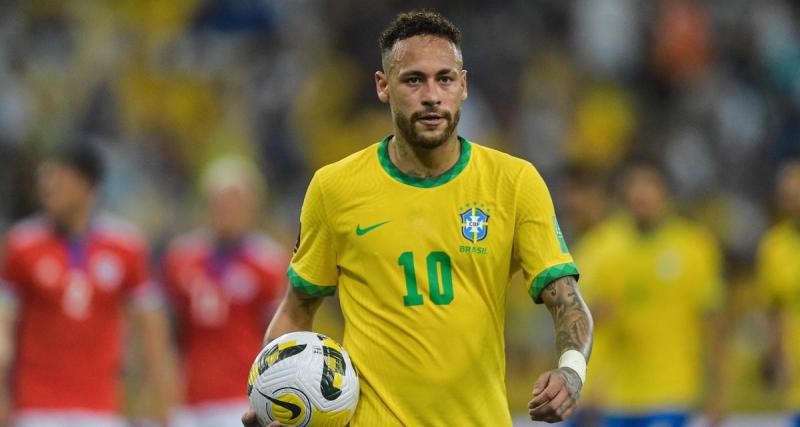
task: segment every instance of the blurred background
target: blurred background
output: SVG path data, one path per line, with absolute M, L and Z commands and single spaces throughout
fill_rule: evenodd
M 624 158 L 633 152 L 648 152 L 663 160 L 673 178 L 680 211 L 708 227 L 723 246 L 732 335 L 729 356 L 731 407 L 738 413 L 784 413 L 768 383 L 763 353 L 768 322 L 754 299 L 753 261 L 759 238 L 775 219 L 773 204 L 774 172 L 781 160 L 800 151 L 800 4 L 787 0 L 595 0 L 437 1 L 209 0 L 21 1 L 0 1 L 0 232 L 37 209 L 34 189 L 36 166 L 44 154 L 74 134 L 89 135 L 103 147 L 110 172 L 103 189 L 103 205 L 137 223 L 151 241 L 154 265 L 163 253 L 166 241 L 199 222 L 200 175 L 210 161 L 230 153 L 252 158 L 264 176 L 269 190 L 260 224 L 288 249 L 293 245 L 304 190 L 315 169 L 377 141 L 392 131 L 388 108 L 375 97 L 373 74 L 381 65 L 376 38 L 397 12 L 423 6 L 440 11 L 462 29 L 465 66 L 469 71 L 470 97 L 463 107 L 460 134 L 480 144 L 495 147 L 532 161 L 548 182 L 569 244 L 580 239 L 586 220 L 565 207 L 567 169 L 586 168 L 601 182 L 611 182 Z M 513 284 L 507 318 L 508 384 L 512 411 L 524 414 L 534 377 L 555 361 L 550 314 L 523 297 L 523 284 Z M 341 336 L 335 301 L 328 302 L 318 323 L 321 331 Z

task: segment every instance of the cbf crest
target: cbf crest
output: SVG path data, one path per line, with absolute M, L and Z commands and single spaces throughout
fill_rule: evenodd
M 460 214 L 462 236 L 468 240 L 473 244 L 486 238 L 488 234 L 488 224 L 489 216 L 481 209 L 476 206 L 472 206 Z

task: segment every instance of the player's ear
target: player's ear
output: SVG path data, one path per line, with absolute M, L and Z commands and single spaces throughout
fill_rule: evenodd
M 462 69 L 460 72 L 461 74 L 461 78 L 463 86 L 462 101 L 466 100 L 468 98 L 467 83 L 467 70 Z
M 381 102 L 386 103 L 389 101 L 388 78 L 386 74 L 382 71 L 375 71 L 375 79 L 376 89 L 378 97 Z

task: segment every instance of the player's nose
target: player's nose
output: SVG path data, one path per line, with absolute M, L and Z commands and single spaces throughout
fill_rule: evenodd
M 429 79 L 423 87 L 421 92 L 422 96 L 421 101 L 424 106 L 429 107 L 433 106 L 437 106 L 441 104 L 441 95 L 439 87 L 433 79 Z

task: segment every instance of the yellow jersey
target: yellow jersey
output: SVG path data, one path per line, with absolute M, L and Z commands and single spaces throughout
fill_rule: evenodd
M 588 263 L 581 280 L 590 306 L 597 309 L 595 328 L 596 340 L 590 374 L 598 377 L 600 384 L 587 384 L 589 395 L 594 390 L 601 405 L 610 411 L 631 412 L 645 412 L 667 408 L 689 408 L 698 403 L 703 391 L 703 336 L 705 315 L 711 310 L 718 308 L 722 301 L 721 270 L 721 254 L 715 241 L 706 231 L 688 221 L 675 216 L 670 217 L 653 231 L 641 233 L 628 215 L 620 214 L 607 220 L 588 233 L 577 255 L 577 260 Z
M 539 174 L 530 163 L 459 138 L 461 153 L 456 165 L 437 178 L 419 178 L 406 175 L 392 164 L 387 149 L 391 136 L 338 162 L 319 169 L 309 185 L 302 208 L 300 238 L 288 272 L 291 286 L 310 295 L 332 295 L 337 288 L 345 322 L 343 343 L 359 371 L 361 395 L 351 426 L 422 426 L 511 425 L 505 386 L 504 322 L 507 291 L 511 275 L 522 269 L 530 296 L 539 303 L 539 293 L 551 280 L 578 273 L 559 230 L 549 192 Z
M 789 371 L 792 375 L 787 404 L 794 408 L 800 407 L 800 332 L 800 274 L 800 265 L 797 261 L 800 257 L 800 229 L 796 223 L 790 221 L 786 221 L 773 227 L 763 238 L 759 248 L 757 260 L 757 275 L 759 284 L 763 286 L 772 303 L 779 303 L 783 309 L 785 349 L 788 353 L 786 358 L 789 362 Z

